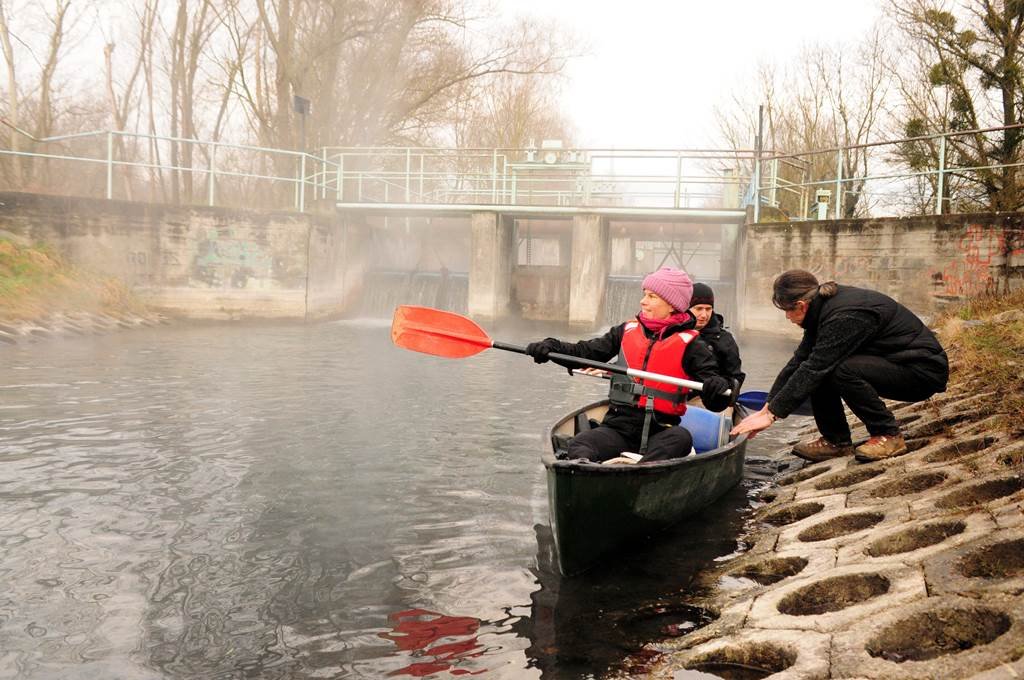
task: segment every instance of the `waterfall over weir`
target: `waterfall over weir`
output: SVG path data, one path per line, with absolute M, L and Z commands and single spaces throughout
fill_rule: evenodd
M 408 304 L 426 306 L 442 309 L 466 315 L 468 306 L 468 274 L 464 272 L 420 272 L 398 271 L 375 271 L 367 274 L 361 301 L 356 315 L 361 317 L 390 318 L 398 304 Z

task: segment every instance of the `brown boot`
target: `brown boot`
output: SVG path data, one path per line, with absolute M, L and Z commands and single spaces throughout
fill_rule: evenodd
M 856 448 L 855 459 L 860 462 L 872 462 L 905 454 L 908 450 L 902 434 L 893 435 L 873 436 L 865 443 Z
M 826 439 L 822 436 L 812 441 L 799 443 L 793 448 L 792 453 L 798 457 L 813 462 L 818 462 L 838 457 L 846 456 L 852 454 L 854 450 L 852 443 L 842 444 L 834 444 Z

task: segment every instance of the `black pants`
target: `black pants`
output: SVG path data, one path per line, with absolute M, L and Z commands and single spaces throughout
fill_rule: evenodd
M 611 459 L 623 452 L 639 452 L 641 441 L 641 433 L 624 433 L 610 427 L 604 425 L 581 433 L 572 439 L 568 448 L 568 458 L 583 458 L 598 462 Z M 652 423 L 644 461 L 664 460 L 686 456 L 692 448 L 692 436 L 689 431 L 682 427 L 665 427 Z
M 908 402 L 923 401 L 944 388 L 909 364 L 896 364 L 878 356 L 854 355 L 841 362 L 811 396 L 814 416 L 819 432 L 829 441 L 835 444 L 845 444 L 851 442 L 851 432 L 844 413 L 843 401 L 865 425 L 871 436 L 900 435 L 900 429 L 893 414 L 883 403 L 882 398 Z

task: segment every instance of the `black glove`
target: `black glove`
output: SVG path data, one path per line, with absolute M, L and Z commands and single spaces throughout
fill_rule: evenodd
M 731 381 L 725 378 L 718 376 L 710 376 L 703 381 L 702 402 L 708 409 L 717 412 L 722 410 L 730 404 L 730 397 L 724 396 L 723 393 L 732 388 Z
M 550 360 L 548 355 L 552 352 L 557 352 L 561 347 L 561 343 L 558 339 L 549 337 L 542 341 L 531 343 L 526 346 L 526 353 L 532 357 L 537 364 L 544 363 Z

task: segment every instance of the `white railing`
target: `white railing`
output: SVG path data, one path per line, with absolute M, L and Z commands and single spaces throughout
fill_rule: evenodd
M 25 149 L 0 148 L 0 174 L 13 189 L 77 195 L 102 195 L 109 199 L 196 203 L 282 208 L 285 200 L 297 211 L 305 211 L 312 200 L 351 204 L 378 203 L 413 205 L 594 206 L 676 209 L 702 208 L 741 209 L 742 189 L 751 181 L 742 169 L 753 165 L 754 152 L 698 149 L 687 150 L 613 149 L 465 149 L 409 147 L 326 147 L 316 153 L 112 131 L 98 131 L 38 139 L 26 134 Z

